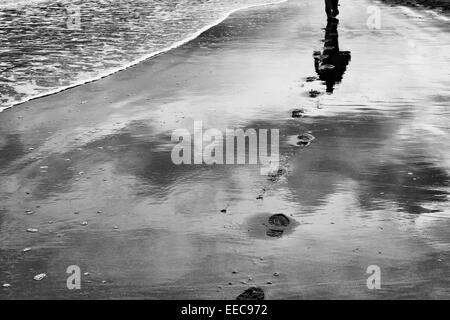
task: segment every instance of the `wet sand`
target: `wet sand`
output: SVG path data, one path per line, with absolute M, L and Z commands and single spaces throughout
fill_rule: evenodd
M 449 174 L 449 104 L 450 100 L 448 23 L 428 13 L 421 20 L 397 8 L 381 5 L 383 16 L 382 30 L 368 30 L 364 13 L 371 0 L 342 1 L 340 22 L 336 29 L 326 23 L 322 6 L 312 0 L 305 0 L 241 11 L 186 45 L 107 78 L 48 97 L 32 101 L 0 113 L 0 284 L 9 283 L 10 287 L 0 289 L 1 299 L 88 299 L 122 298 L 169 299 L 233 299 L 250 287 L 261 287 L 268 299 L 329 299 L 450 298 Z M 183 128 L 192 130 L 194 121 L 203 121 L 204 128 L 279 128 L 283 175 L 274 179 L 260 175 L 259 166 L 174 166 L 170 159 L 172 130 Z M 328 42 L 339 42 L 339 50 L 331 55 L 340 66 L 338 73 L 323 73 L 317 67 L 318 52 L 324 53 Z M 83 274 L 82 291 L 69 291 L 66 286 L 66 268 L 78 264 Z M 365 284 L 369 265 L 379 265 L 382 271 L 382 290 L 370 291 Z M 282 213 L 291 220 L 288 227 L 274 233 L 268 225 L 270 215 Z M 305 148 L 293 143 L 298 135 L 308 133 L 316 138 Z M 302 118 L 292 118 L 292 110 L 301 108 L 306 112 Z M 32 280 L 40 272 L 48 275 L 41 281 Z M 36 233 L 25 232 L 29 228 L 39 229 Z
M 448 12 L 450 11 L 450 0 L 380 0 L 387 3 L 391 3 L 395 5 L 403 5 L 415 7 L 419 7 L 422 6 L 426 8 L 434 9 L 438 9 L 443 11 Z

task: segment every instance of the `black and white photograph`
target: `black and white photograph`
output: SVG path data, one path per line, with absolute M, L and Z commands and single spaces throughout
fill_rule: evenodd
M 450 0 L 0 0 L 0 302 L 27 300 L 131 300 L 182 302 L 170 309 L 177 319 L 221 319 L 233 316 L 277 319 L 270 302 L 308 300 L 450 300 Z

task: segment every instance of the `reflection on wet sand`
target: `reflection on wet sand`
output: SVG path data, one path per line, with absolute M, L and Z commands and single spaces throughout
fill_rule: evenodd
M 220 30 L 235 30 L 231 41 L 222 41 L 222 32 L 214 31 L 216 47 L 200 48 L 199 44 L 212 43 L 207 34 L 196 42 L 157 59 L 137 70 L 130 70 L 98 83 L 114 87 L 119 103 L 106 107 L 102 97 L 89 99 L 82 109 L 77 104 L 67 121 L 52 129 L 40 129 L 32 120 L 22 127 L 1 131 L 0 158 L 0 283 L 12 283 L 11 289 L 0 291 L 1 298 L 204 298 L 235 298 L 247 288 L 262 287 L 267 298 L 342 298 L 443 297 L 450 286 L 448 219 L 449 174 L 447 149 L 448 86 L 438 89 L 425 85 L 419 93 L 409 90 L 419 77 L 413 67 L 408 72 L 416 76 L 388 83 L 379 80 L 379 73 L 390 72 L 395 64 L 384 61 L 378 65 L 366 34 L 347 39 L 348 32 L 342 32 L 346 43 L 351 41 L 353 57 L 368 56 L 367 61 L 353 59 L 352 68 L 333 95 L 320 96 L 322 109 L 316 108 L 316 101 L 308 97 L 300 101 L 305 88 L 298 86 L 299 78 L 315 72 L 311 60 L 311 43 L 292 40 L 285 30 L 301 30 L 310 13 L 324 15 L 314 4 L 309 9 L 297 8 L 293 1 L 285 7 L 252 12 L 228 21 Z M 280 128 L 283 172 L 275 177 L 261 176 L 258 166 L 175 166 L 170 160 L 170 135 L 174 128 L 190 128 L 192 120 L 203 120 L 211 127 Z M 52 104 L 72 105 L 87 90 L 80 88 L 32 104 L 30 114 L 55 119 Z M 338 66 L 322 73 L 320 80 L 333 89 L 341 79 L 348 62 L 333 49 L 323 63 Z M 69 292 L 65 286 L 67 265 L 78 264 L 85 273 L 82 292 Z M 373 263 L 383 268 L 383 290 L 377 293 L 367 291 L 365 269 Z M 442 56 L 437 64 L 430 60 L 426 81 L 444 76 Z M 288 143 L 289 137 L 306 137 L 308 131 L 316 139 L 302 147 Z M 325 51 L 339 46 L 330 26 Z M 16 110 L 0 116 L 2 126 L 17 118 Z M 80 129 L 87 133 L 91 127 L 101 129 L 95 134 L 86 133 L 86 139 L 75 140 Z M 151 92 L 172 98 L 153 101 L 146 101 Z M 315 43 L 323 35 L 311 33 L 300 36 Z M 45 271 L 49 276 L 39 283 L 32 280 L 34 275 Z M 351 17 L 359 17 L 361 6 L 345 12 Z M 34 140 L 41 131 L 54 131 L 54 135 Z M 127 104 L 122 103 L 130 92 L 138 98 Z M 29 234 L 24 230 L 31 227 L 39 228 L 39 233 Z M 136 93 L 131 90 L 140 83 L 147 84 Z M 395 35 L 382 43 L 398 43 Z M 248 28 L 233 27 L 244 20 Z M 301 84 L 322 85 L 319 80 Z M 299 108 L 295 118 L 291 117 L 293 108 Z M 26 209 L 33 209 L 35 214 L 27 216 Z M 435 50 L 432 44 L 423 50 Z M 249 39 L 259 39 L 255 46 Z M 370 97 L 359 94 L 364 89 Z M 285 44 L 289 50 L 279 50 Z
M 351 53 L 348 51 L 340 51 L 339 42 L 338 26 L 339 22 L 337 19 L 329 19 L 325 31 L 324 46 L 322 52 L 314 52 L 315 69 L 320 79 L 326 84 L 326 93 L 333 93 L 334 91 L 335 85 L 341 82 L 344 74 L 351 59 Z

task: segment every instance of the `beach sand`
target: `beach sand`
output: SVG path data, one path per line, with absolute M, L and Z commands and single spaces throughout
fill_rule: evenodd
M 449 182 L 449 71 L 448 24 L 430 15 L 418 21 L 397 8 L 382 5 L 383 21 L 382 30 L 368 30 L 365 12 L 371 0 L 342 1 L 339 29 L 339 50 L 352 52 L 341 82 L 335 85 L 333 94 L 326 94 L 324 84 L 306 77 L 317 77 L 313 52 L 323 49 L 325 15 L 321 2 L 306 0 L 240 11 L 188 44 L 104 79 L 14 107 L 0 114 L 0 283 L 12 286 L 0 289 L 0 299 L 29 298 L 83 299 L 126 298 L 166 299 L 233 299 L 249 287 L 262 287 L 268 299 L 326 299 L 449 298 L 450 249 L 448 192 Z M 260 174 L 259 166 L 175 165 L 171 163 L 172 131 L 185 128 L 192 131 L 194 121 L 203 121 L 203 128 L 231 128 L 280 129 L 281 163 L 285 173 L 274 180 Z M 266 226 L 270 215 L 282 213 L 291 220 L 290 228 L 275 237 Z M 83 273 L 81 290 L 66 289 L 67 269 L 70 265 L 78 265 Z M 368 266 L 377 265 L 382 269 L 382 290 L 367 290 Z M 309 146 L 302 148 L 293 143 L 298 135 L 309 132 L 316 138 Z M 305 118 L 294 119 L 290 116 L 295 108 L 305 108 Z M 32 280 L 40 272 L 48 275 L 41 281 Z M 317 90 L 321 95 L 311 98 L 311 90 Z M 25 232 L 29 228 L 39 229 L 36 233 Z
M 434 9 L 438 9 L 443 11 L 448 12 L 450 11 L 450 0 L 382 0 L 383 2 L 390 3 L 397 5 L 403 5 L 416 7 L 420 6 L 424 6 L 426 8 Z

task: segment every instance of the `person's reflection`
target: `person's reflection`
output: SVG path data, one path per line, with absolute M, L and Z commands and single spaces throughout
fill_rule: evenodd
M 351 53 L 348 51 L 339 51 L 338 28 L 338 19 L 330 19 L 328 21 L 325 33 L 324 47 L 322 52 L 319 51 L 314 53 L 315 67 L 316 71 L 319 76 L 320 80 L 324 81 L 326 85 L 326 89 L 327 93 L 333 93 L 335 85 L 341 82 L 347 67 L 351 59 Z

